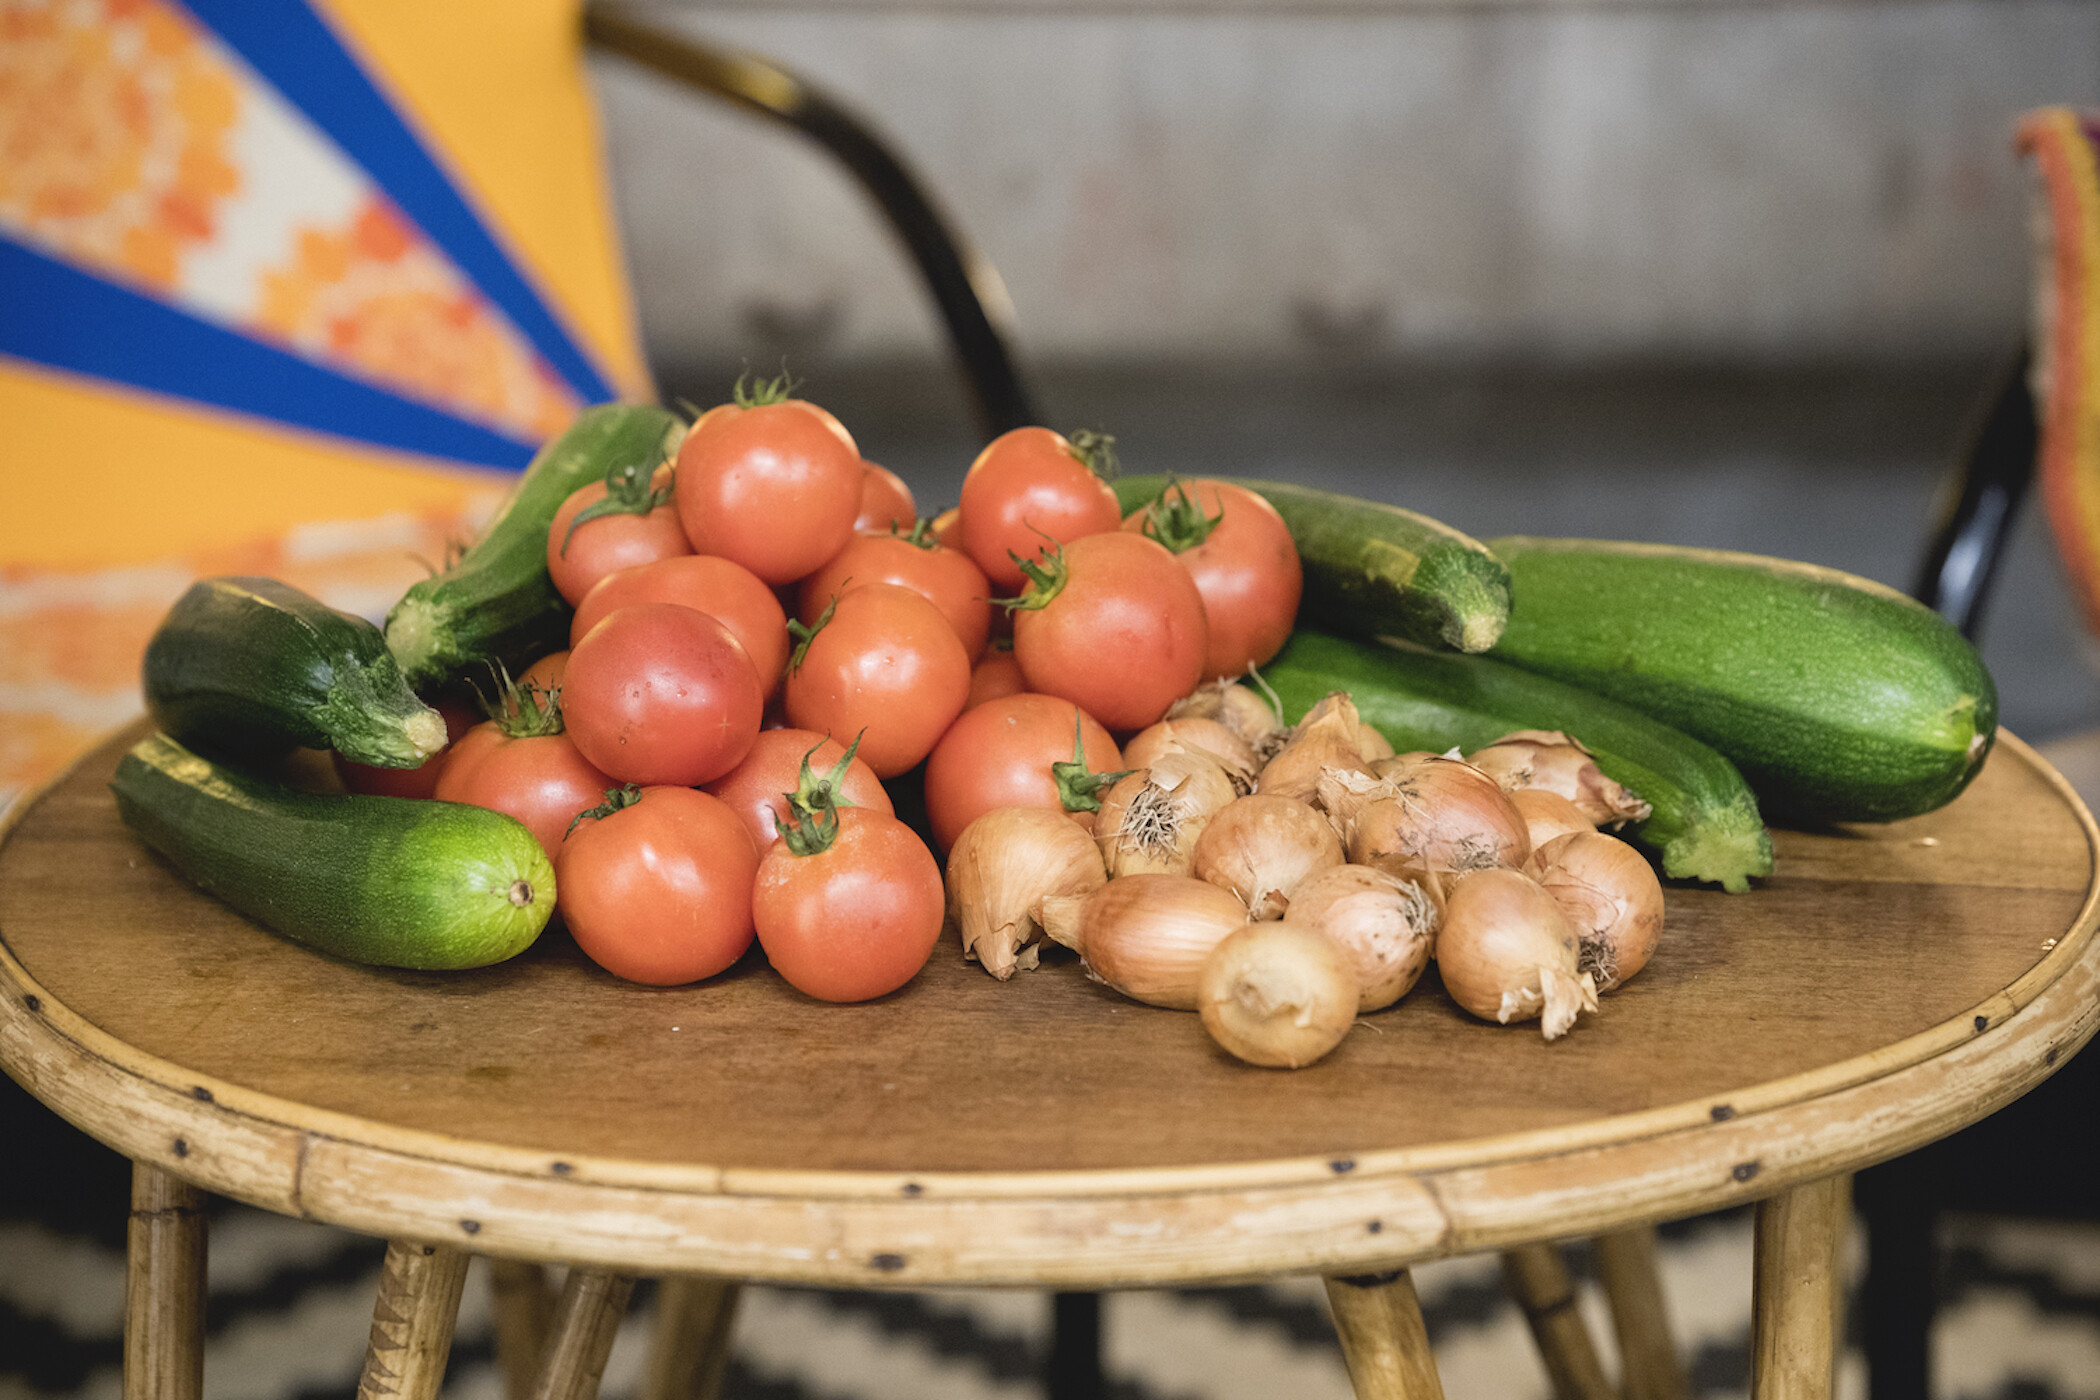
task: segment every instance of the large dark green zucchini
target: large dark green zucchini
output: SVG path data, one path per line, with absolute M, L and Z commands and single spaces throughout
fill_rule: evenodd
M 604 479 L 610 469 L 641 460 L 651 468 L 675 450 L 683 424 L 674 414 L 653 405 L 609 404 L 585 409 L 565 432 L 541 449 L 483 536 L 445 571 L 413 585 L 387 616 L 385 637 L 411 684 L 422 690 L 465 674 L 483 682 L 490 662 L 517 670 L 566 644 L 570 610 L 545 570 L 547 538 L 556 509 L 578 488 Z
M 120 762 L 111 784 L 122 819 L 187 877 L 259 923 L 323 952 L 361 963 L 431 970 L 478 967 L 508 959 L 532 944 L 555 908 L 554 874 L 537 840 L 513 817 L 479 807 L 417 799 L 308 793 L 210 762 L 162 734 L 138 743 Z
M 1735 761 L 1772 815 L 1813 821 L 1886 820 L 1924 813 L 1953 799 L 1980 769 L 1996 736 L 1997 697 L 1993 681 L 1973 647 L 1939 615 L 1889 588 L 1836 570 L 1753 555 L 1652 545 L 1515 537 L 1494 543 L 1512 569 L 1516 605 L 1496 657 L 1617 699 L 1705 741 Z
M 1652 815 L 1629 834 L 1661 855 L 1665 874 L 1746 890 L 1749 878 L 1771 873 L 1771 843 L 1751 790 L 1728 759 L 1705 744 L 1613 700 L 1484 657 L 1411 650 L 1339 638 L 1301 628 L 1261 673 L 1283 701 L 1285 718 L 1294 722 L 1326 693 L 1348 691 L 1361 715 L 1401 750 L 1473 751 L 1519 729 L 1561 730 L 1589 747 L 1602 771 L 1652 805 Z
M 1366 637 L 1395 636 L 1423 645 L 1467 652 L 1484 652 L 1496 642 L 1507 620 L 1511 597 L 1508 571 L 1485 545 L 1429 517 L 1389 505 L 1287 483 L 1219 477 L 1261 494 L 1276 508 L 1290 530 L 1305 570 L 1300 619 L 1317 627 Z M 1154 475 L 1123 477 L 1114 483 L 1125 516 L 1158 497 L 1170 478 Z
M 142 667 L 144 699 L 157 725 L 183 742 L 219 755 L 252 760 L 277 756 L 296 746 L 332 748 L 360 764 L 414 768 L 444 747 L 447 732 L 441 715 L 415 697 L 374 624 L 334 609 L 279 580 L 227 576 L 198 581 L 177 601 L 148 644 Z

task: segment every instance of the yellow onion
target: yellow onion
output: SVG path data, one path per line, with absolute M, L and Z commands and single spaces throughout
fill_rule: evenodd
M 1247 923 L 1245 907 L 1230 892 L 1187 875 L 1137 874 L 1113 879 L 1089 895 L 1046 899 L 1042 905 L 1044 929 L 1051 939 L 1078 952 L 1091 976 L 1135 1000 L 1172 1009 L 1195 1009 L 1199 974 L 1204 958 L 1226 935 Z
M 1497 868 L 1475 871 L 1457 880 L 1448 891 L 1443 920 L 1437 935 L 1437 961 L 1445 989 L 1469 1013 L 1505 1024 L 1539 1017 L 1547 1041 L 1567 1032 L 1580 1012 L 1597 1010 L 1595 980 L 1579 969 L 1579 936 L 1552 896 L 1534 880 L 1518 871 Z
M 1101 887 L 1107 879 L 1098 848 L 1091 836 L 1062 813 L 1043 808 L 999 808 L 975 818 L 958 836 L 946 863 L 947 915 L 959 932 L 965 958 L 978 960 L 989 974 L 1003 981 L 1016 970 L 1033 968 L 1038 961 L 1043 898 L 1084 894 Z
M 1470 761 L 1491 775 L 1506 789 L 1541 788 L 1566 797 L 1588 817 L 1593 827 L 1616 826 L 1630 820 L 1644 820 L 1652 814 L 1650 804 L 1603 773 L 1585 746 L 1561 731 L 1526 730 L 1513 732 L 1468 756 Z
M 1496 867 L 1520 868 L 1531 855 L 1527 824 L 1495 781 L 1464 760 L 1428 754 L 1391 770 L 1383 780 L 1393 795 L 1376 799 L 1356 813 L 1349 829 L 1349 860 L 1410 878 L 1427 874 L 1448 875 Z
M 1512 804 L 1524 818 L 1533 851 L 1532 866 L 1536 864 L 1538 850 L 1551 840 L 1563 835 L 1594 831 L 1596 826 L 1573 802 L 1557 793 L 1543 788 L 1520 788 L 1507 792 Z
M 1661 883 L 1646 860 L 1630 844 L 1596 831 L 1568 834 L 1548 842 L 1535 856 L 1536 877 L 1565 913 L 1580 938 L 1579 969 L 1593 975 L 1599 992 L 1609 992 L 1639 972 L 1649 960 L 1660 937 L 1665 912 Z
M 1333 692 L 1318 702 L 1295 729 L 1291 739 L 1261 768 L 1256 791 L 1303 801 L 1314 800 L 1321 770 L 1333 767 L 1366 774 L 1370 770 L 1359 746 L 1361 725 L 1354 704 L 1345 692 Z
M 1149 766 L 1169 753 L 1194 751 L 1214 759 L 1226 770 L 1237 792 L 1249 792 L 1262 765 L 1250 744 L 1216 719 L 1169 716 L 1134 735 L 1122 750 L 1123 763 L 1134 769 Z
M 1253 794 L 1239 798 L 1219 810 L 1198 837 L 1192 852 L 1191 874 L 1236 893 L 1254 920 L 1283 918 L 1297 887 L 1309 874 L 1344 862 L 1342 843 L 1325 817 L 1306 803 L 1267 794 Z
M 1197 1008 L 1205 1028 L 1223 1048 L 1247 1063 L 1270 1067 L 1299 1068 L 1324 1056 L 1342 1040 L 1355 1017 L 1358 1000 L 1356 980 L 1340 950 L 1319 933 L 1284 922 L 1249 924 L 1223 938 L 1206 957 L 1198 979 Z
M 1440 915 L 1436 902 L 1418 881 L 1404 880 L 1366 866 L 1342 864 L 1322 869 L 1299 883 L 1284 922 L 1318 929 L 1339 947 L 1354 971 L 1359 988 L 1358 1013 L 1369 1012 L 1392 1004 L 1413 988 L 1429 960 Z
M 1262 762 L 1272 755 L 1289 737 L 1288 727 L 1284 726 L 1272 701 L 1244 684 L 1221 680 L 1202 686 L 1170 707 L 1167 718 L 1195 717 L 1216 720 L 1247 744 Z
M 1237 796 L 1227 771 L 1215 760 L 1202 753 L 1187 751 L 1163 755 L 1157 763 L 1123 777 L 1103 795 L 1094 835 L 1110 877 L 1144 873 L 1188 873 L 1195 842 L 1214 814 Z

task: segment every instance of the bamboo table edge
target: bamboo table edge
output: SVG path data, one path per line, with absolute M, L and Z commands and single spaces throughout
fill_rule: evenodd
M 1721 1104 L 1694 1101 L 1557 1128 L 1335 1158 L 1293 1158 L 1202 1167 L 1007 1173 L 787 1171 L 550 1155 L 334 1114 L 198 1075 L 124 1044 L 50 997 L 0 938 L 0 1067 L 67 1120 L 127 1156 L 252 1205 L 382 1236 L 422 1238 L 483 1253 L 667 1273 L 707 1273 L 784 1282 L 910 1287 L 944 1283 L 1099 1286 L 1376 1270 L 1529 1241 L 1585 1235 L 1744 1203 L 1905 1152 L 1985 1116 L 2041 1081 L 2100 1028 L 2100 878 L 2092 877 L 2071 928 L 2027 973 L 1965 1013 L 1865 1055 L 1744 1089 Z M 1998 743 L 2042 775 L 2079 820 L 2091 868 L 2100 870 L 2100 828 L 2067 782 L 2026 743 L 2001 730 Z M 42 797 L 100 751 L 97 746 L 0 818 L 2 843 Z

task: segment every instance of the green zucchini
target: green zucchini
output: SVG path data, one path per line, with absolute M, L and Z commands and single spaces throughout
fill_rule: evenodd
M 1279 511 L 1291 533 L 1303 563 L 1305 583 L 1299 618 L 1317 627 L 1366 637 L 1396 636 L 1421 645 L 1477 653 L 1493 647 L 1508 618 L 1511 596 L 1509 571 L 1486 545 L 1429 517 L 1394 506 L 1287 483 L 1219 477 L 1262 495 Z M 1161 475 L 1121 477 L 1114 484 L 1125 516 L 1158 497 L 1171 478 Z
M 1938 614 L 1892 589 L 1837 570 L 1751 555 L 1665 546 L 1513 537 L 1495 545 L 1511 565 L 1517 605 L 1495 655 L 1515 665 L 1608 695 L 1702 739 L 1733 759 L 1773 815 L 1815 821 L 1881 821 L 1916 815 L 1944 804 L 1961 791 L 1984 763 L 1996 734 L 1997 698 L 1994 682 L 1973 647 Z
M 415 768 L 446 745 L 444 719 L 411 691 L 377 627 L 363 619 L 331 608 L 285 583 L 265 578 L 221 577 L 198 581 L 175 603 L 148 644 L 142 667 L 143 698 L 157 725 L 183 742 L 223 756 L 252 759 L 276 757 L 296 746 L 331 748 L 360 764 Z
M 1750 877 L 1770 874 L 1773 850 L 1752 791 L 1733 764 L 1714 749 L 1624 705 L 1491 659 L 1356 642 L 1301 628 L 1260 674 L 1282 699 L 1284 718 L 1295 721 L 1325 694 L 1348 691 L 1362 716 L 1401 750 L 1473 751 L 1519 729 L 1562 730 L 1589 748 L 1603 772 L 1652 805 L 1652 814 L 1629 833 L 1660 854 L 1666 875 L 1721 884 L 1732 892 L 1745 891 Z
M 676 448 L 683 421 L 655 405 L 609 404 L 585 409 L 566 431 L 542 448 L 480 539 L 445 570 L 412 586 L 387 616 L 385 636 L 410 683 L 421 690 L 499 662 L 515 671 L 566 643 L 570 610 L 545 570 L 547 538 L 556 510 L 576 489 L 604 479 L 610 469 L 642 460 L 652 467 Z
M 554 873 L 536 838 L 514 818 L 486 809 L 451 802 L 305 792 L 209 762 L 163 734 L 136 744 L 120 762 L 110 785 L 123 820 L 188 878 L 258 922 L 312 948 L 355 962 L 430 971 L 485 966 L 514 956 L 533 943 L 555 908 Z

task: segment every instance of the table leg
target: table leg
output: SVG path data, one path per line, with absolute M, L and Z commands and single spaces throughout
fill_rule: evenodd
M 388 1243 L 357 1400 L 435 1400 L 447 1365 L 469 1258 L 462 1250 L 395 1239 Z
M 1658 1268 L 1656 1235 L 1653 1226 L 1643 1226 L 1595 1238 L 1592 1246 L 1603 1288 L 1609 1301 L 1622 1362 L 1622 1387 L 1627 1400 L 1690 1400 L 1689 1376 L 1674 1348 Z
M 634 1277 L 572 1265 L 557 1304 L 552 1332 L 544 1351 L 531 1400 L 595 1400 L 604 1369 L 634 1285 Z
M 1350 1378 L 1358 1400 L 1442 1400 L 1443 1396 L 1412 1278 L 1405 1269 L 1373 1275 L 1327 1277 L 1325 1286 Z
M 503 1375 L 506 1400 L 527 1400 L 538 1372 L 540 1357 L 552 1325 L 555 1301 L 544 1266 L 536 1262 L 501 1259 L 489 1259 L 495 1352 L 498 1366 Z
M 1558 1245 L 1534 1244 L 1503 1252 L 1502 1261 L 1506 1285 L 1523 1311 L 1558 1400 L 1619 1400 L 1605 1374 L 1587 1327 L 1579 1311 L 1574 1286 Z
M 1845 1178 L 1833 1177 L 1795 1187 L 1757 1205 L 1754 1264 L 1752 1400 L 1828 1400 L 1832 1396 L 1836 1343 L 1838 1253 L 1844 1220 Z
M 199 1400 L 202 1391 L 204 1316 L 207 1260 L 207 1229 L 201 1190 L 159 1168 L 143 1162 L 134 1164 L 128 1237 L 123 1383 L 124 1400 Z
M 652 1347 L 641 1400 L 717 1400 L 730 1353 L 730 1340 L 741 1287 L 736 1281 L 692 1276 L 672 1276 L 660 1281 Z

